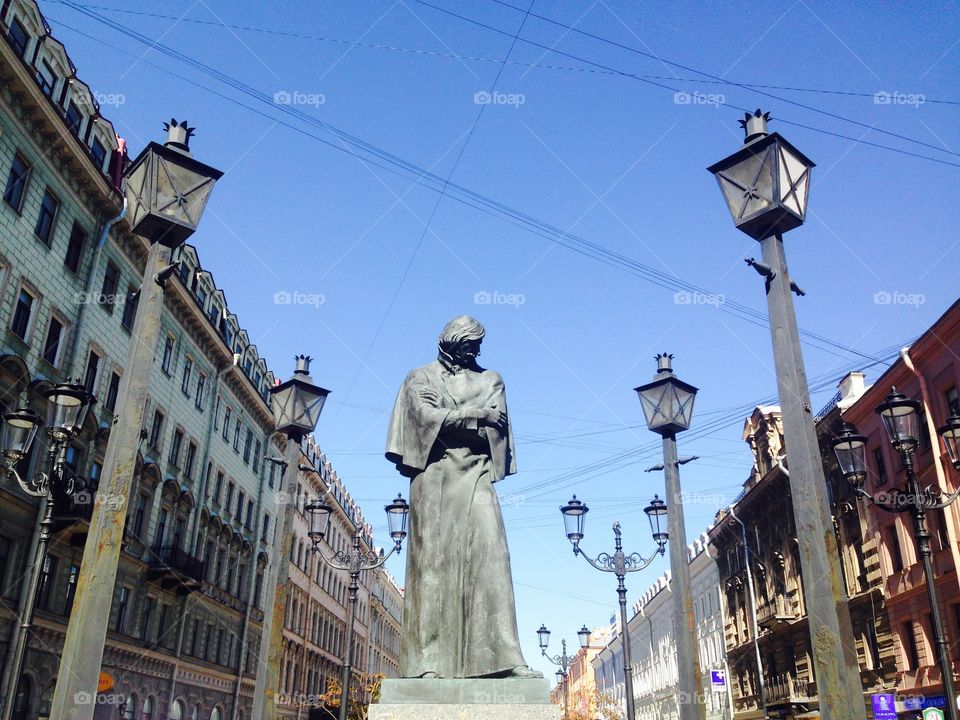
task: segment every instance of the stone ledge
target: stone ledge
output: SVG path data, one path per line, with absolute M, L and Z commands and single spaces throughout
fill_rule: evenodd
M 454 706 L 481 705 L 485 706 L 550 705 L 549 683 L 546 679 L 512 678 L 492 679 L 471 678 L 411 679 L 384 679 L 381 688 L 380 703 L 384 705 L 439 705 Z
M 539 704 L 451 704 L 447 705 L 435 704 L 404 704 L 394 705 L 372 704 L 369 709 L 368 720 L 561 720 L 561 710 L 560 706 Z

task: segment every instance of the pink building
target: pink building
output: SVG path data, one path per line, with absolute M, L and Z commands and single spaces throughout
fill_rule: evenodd
M 924 415 L 920 421 L 920 440 L 915 457 L 916 474 L 921 488 L 930 485 L 952 493 L 960 481 L 936 432 L 951 413 L 960 413 L 958 390 L 960 383 L 960 301 L 956 302 L 854 403 L 842 412 L 843 419 L 867 437 L 868 476 L 865 489 L 873 494 L 905 487 L 906 477 L 899 454 L 891 445 L 875 409 L 893 388 L 924 404 Z M 892 514 L 861 498 L 861 507 L 868 524 L 868 536 L 879 545 L 886 607 L 896 648 L 898 718 L 919 718 L 921 707 L 945 704 L 941 671 L 938 667 L 923 569 L 917 550 L 912 518 L 909 513 Z M 950 647 L 955 680 L 960 666 L 960 588 L 957 571 L 960 560 L 960 501 L 944 510 L 928 512 L 926 516 L 934 557 L 936 584 L 944 627 Z

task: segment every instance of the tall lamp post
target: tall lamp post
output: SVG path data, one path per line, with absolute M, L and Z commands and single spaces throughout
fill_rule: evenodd
M 767 132 L 768 114 L 758 110 L 739 121 L 746 133 L 745 143 L 738 151 L 707 169 L 715 175 L 737 228 L 760 243 L 763 262 L 746 261 L 764 277 L 779 397 L 782 410 L 793 505 L 821 715 L 826 720 L 863 720 L 866 714 L 858 662 L 827 497 L 822 462 L 816 436 L 791 291 L 801 292 L 787 273 L 782 234 L 803 224 L 805 220 L 811 171 L 815 164 L 777 133 Z
M 575 656 L 567 656 L 566 639 L 561 639 L 562 651 L 560 655 L 554 656 L 547 655 L 547 649 L 551 633 L 543 623 L 537 631 L 539 645 L 543 657 L 560 668 L 556 674 L 558 681 L 561 685 L 564 696 L 564 716 L 569 714 L 569 696 L 568 669 Z M 579 640 L 580 649 L 588 648 L 591 632 L 585 625 L 577 632 Z
M 626 592 L 625 579 L 626 573 L 639 571 L 648 567 L 658 554 L 663 555 L 668 538 L 668 510 L 665 503 L 656 496 L 644 510 L 651 524 L 652 537 L 659 547 L 649 558 L 644 559 L 637 553 L 626 554 L 622 547 L 620 522 L 614 522 L 615 554 L 601 553 L 595 560 L 582 553 L 579 545 L 583 538 L 585 518 L 589 508 L 575 496 L 560 510 L 564 519 L 566 534 L 572 545 L 575 556 L 580 555 L 594 568 L 601 571 L 614 573 L 618 580 L 618 594 L 622 636 L 627 720 L 635 720 L 635 701 L 634 697 L 628 619 L 626 605 Z
M 147 390 L 161 329 L 160 322 L 163 300 L 163 288 L 174 268 L 169 262 L 172 249 L 177 248 L 195 231 L 214 185 L 222 172 L 191 157 L 188 143 L 194 129 L 173 120 L 165 126 L 169 137 L 164 145 L 151 141 L 125 172 L 127 218 L 133 231 L 150 242 L 135 322 L 118 399 L 118 418 L 110 433 L 104 459 L 104 474 L 96 498 L 60 662 L 50 715 L 61 720 L 92 720 L 96 704 L 96 693 L 118 569 L 126 514 L 136 465 Z M 78 698 L 90 698 L 90 702 L 78 702 Z
M 656 356 L 658 370 L 652 382 L 635 388 L 641 402 L 648 428 L 662 436 L 663 463 L 669 524 L 674 537 L 670 545 L 670 557 L 673 613 L 676 620 L 676 632 L 679 690 L 685 701 L 680 704 L 680 720 L 703 720 L 704 714 L 702 681 L 696 636 L 681 491 L 678 468 L 681 463 L 677 456 L 676 433 L 687 430 L 691 423 L 697 388 L 680 380 L 675 376 L 671 365 L 672 355 L 664 353 Z
M 276 527 L 273 545 L 273 558 L 264 587 L 274 589 L 269 618 L 265 618 L 260 658 L 266 658 L 265 666 L 256 675 L 253 708 L 253 720 L 274 720 L 277 716 L 277 697 L 283 649 L 284 618 L 290 587 L 289 570 L 296 505 L 298 475 L 300 468 L 301 443 L 304 437 L 315 430 L 329 391 L 314 384 L 309 374 L 310 356 L 300 355 L 295 358 L 295 371 L 290 379 L 270 389 L 276 431 L 286 437 L 286 447 L 281 465 L 283 469 L 281 487 L 282 518 Z
M 893 390 L 875 410 L 881 417 L 890 442 L 900 455 L 907 478 L 906 490 L 899 489 L 891 493 L 882 493 L 882 497 L 872 495 L 864 487 L 866 479 L 866 438 L 857 434 L 854 426 L 844 423 L 832 445 L 842 472 L 857 494 L 883 510 L 893 513 L 909 513 L 912 519 L 918 552 L 922 560 L 937 654 L 946 700 L 944 710 L 948 720 L 957 720 L 958 715 L 949 647 L 944 630 L 933 567 L 930 534 L 925 517 L 928 511 L 946 508 L 957 499 L 960 489 L 945 496 L 939 488 L 920 487 L 914 467 L 914 456 L 918 443 L 918 418 L 923 404 Z M 953 414 L 939 431 L 954 467 L 960 471 L 960 417 Z
M 3 707 L 3 720 L 11 720 L 21 676 L 44 564 L 53 530 L 55 505 L 59 499 L 92 489 L 84 479 L 75 475 L 67 463 L 66 453 L 72 439 L 81 429 L 94 399 L 81 384 L 64 383 L 55 385 L 42 392 L 47 402 L 46 424 L 49 441 L 47 465 L 48 471 L 40 471 L 30 478 L 22 478 L 15 465 L 28 455 L 36 435 L 43 422 L 34 411 L 24 408 L 4 414 L 1 445 L 4 463 L 3 474 L 14 480 L 25 493 L 42 499 L 42 518 L 39 523 L 40 531 L 30 571 L 23 614 L 14 631 L 15 635 L 8 689 Z
M 388 553 L 371 549 L 365 550 L 361 548 L 362 530 L 359 524 L 355 528 L 352 546 L 349 550 L 340 550 L 327 557 L 320 545 L 328 535 L 334 507 L 320 500 L 307 504 L 305 509 L 310 514 L 310 526 L 309 535 L 313 549 L 332 569 L 349 571 L 348 599 L 350 604 L 345 653 L 342 669 L 340 706 L 337 720 L 347 720 L 354 650 L 354 629 L 359 586 L 359 578 L 362 572 L 375 569 L 382 566 L 390 556 L 401 550 L 406 533 L 409 504 L 398 494 L 397 498 L 384 508 L 387 514 L 389 532 L 394 544 Z

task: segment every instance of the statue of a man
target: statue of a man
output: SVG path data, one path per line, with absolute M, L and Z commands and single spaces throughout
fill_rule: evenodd
M 519 644 L 509 555 L 501 511 L 493 484 L 516 471 L 513 439 L 507 412 L 503 381 L 498 373 L 481 368 L 476 361 L 485 331 L 479 321 L 465 315 L 448 322 L 439 339 L 439 359 L 409 372 L 399 392 L 389 427 L 386 456 L 410 482 L 410 524 L 400 665 L 401 677 L 542 677 L 525 664 Z

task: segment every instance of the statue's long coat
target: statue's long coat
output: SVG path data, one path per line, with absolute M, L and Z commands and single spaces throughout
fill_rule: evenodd
M 441 677 L 476 677 L 504 672 L 525 665 L 519 645 L 510 563 L 502 516 L 493 483 L 516 471 L 512 431 L 508 426 L 504 432 L 478 423 L 472 410 L 494 408 L 507 411 L 501 376 L 491 370 L 460 368 L 438 360 L 410 372 L 397 397 L 388 434 L 386 457 L 411 479 L 410 521 L 400 671 L 402 677 L 419 677 L 432 672 Z M 420 391 L 425 388 L 440 393 L 440 408 L 421 398 Z

